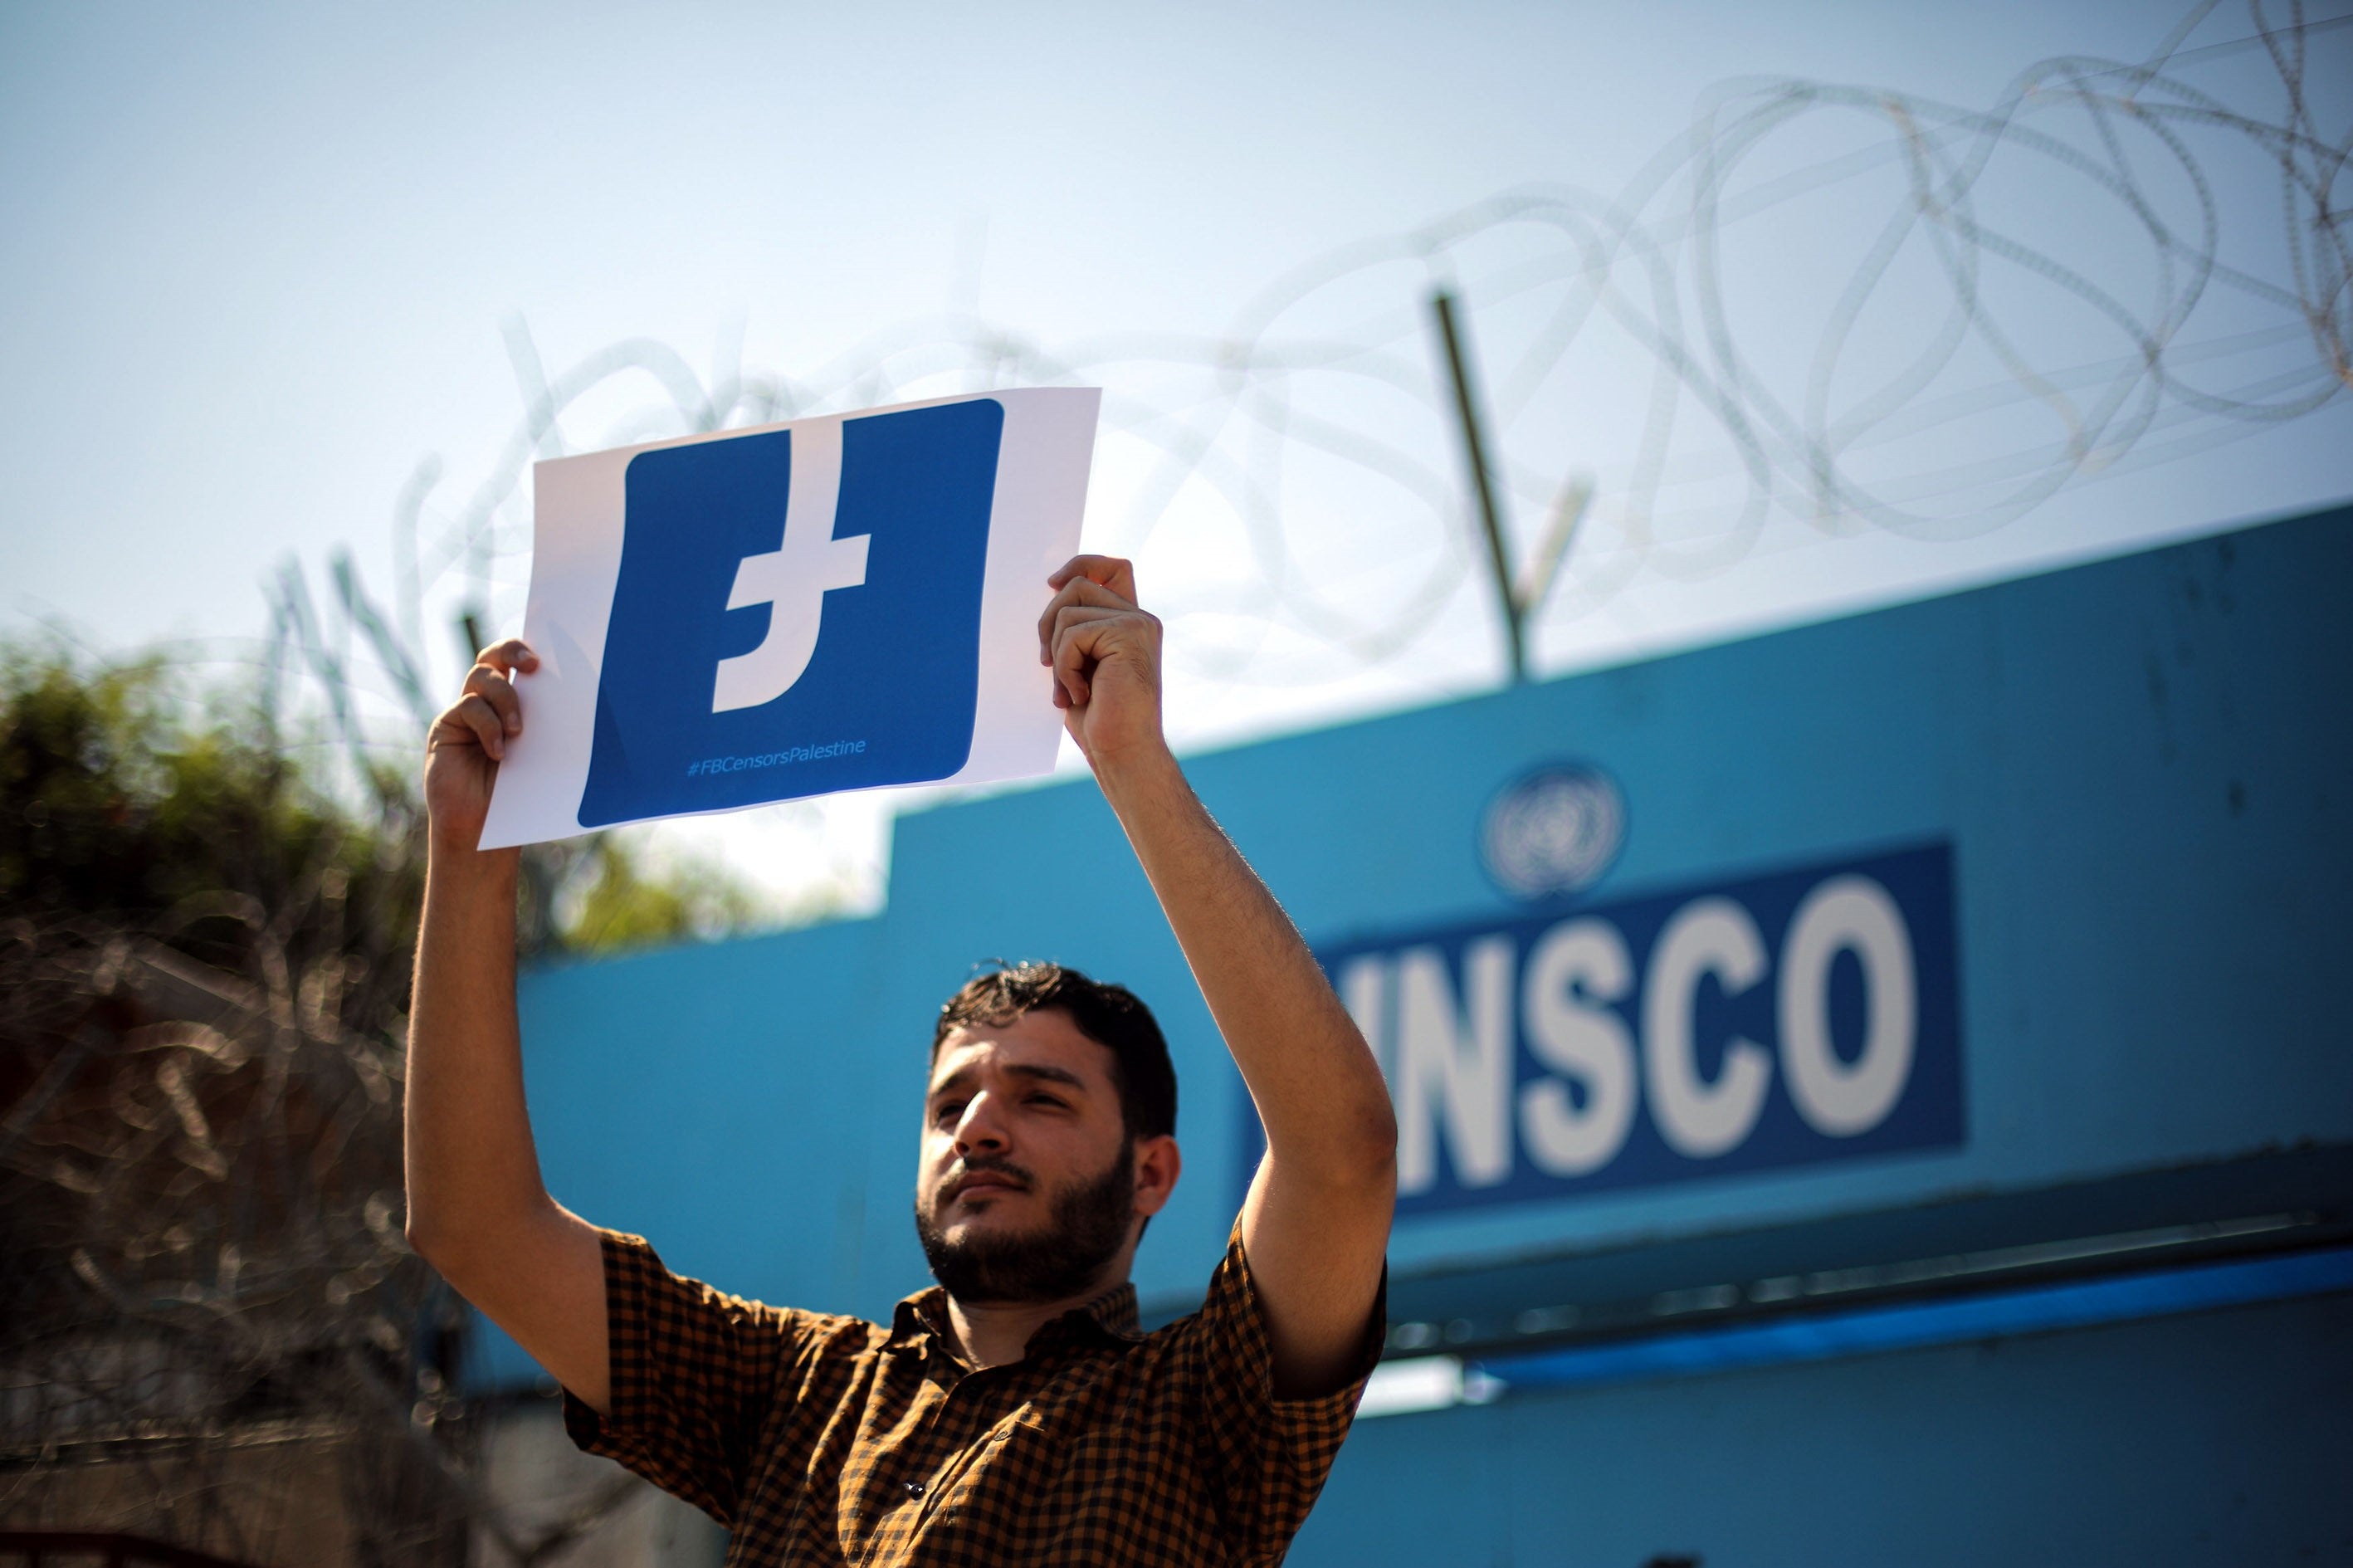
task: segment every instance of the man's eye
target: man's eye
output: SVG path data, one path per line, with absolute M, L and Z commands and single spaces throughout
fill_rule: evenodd
M 1030 1095 L 1028 1098 L 1029 1104 L 1046 1106 L 1059 1108 L 1064 1105 L 1064 1101 L 1059 1097 L 1042 1092 Z
M 960 1115 L 965 1102 L 958 1100 L 940 1103 L 934 1109 L 934 1119 L 935 1125 L 944 1125 L 952 1122 Z

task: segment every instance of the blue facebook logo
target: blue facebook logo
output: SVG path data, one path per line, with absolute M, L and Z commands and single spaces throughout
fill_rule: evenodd
M 577 819 L 583 826 L 760 803 L 847 789 L 937 780 L 958 772 L 971 751 L 987 545 L 1004 415 L 997 401 L 978 400 L 642 452 L 627 466 L 624 539 L 598 689 L 591 760 Z

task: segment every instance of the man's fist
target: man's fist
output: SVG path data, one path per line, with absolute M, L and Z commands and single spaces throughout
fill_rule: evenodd
M 1133 564 L 1118 558 L 1082 554 L 1048 578 L 1055 592 L 1039 623 L 1040 662 L 1053 670 L 1055 705 L 1065 710 L 1066 728 L 1095 768 L 1165 745 L 1161 723 L 1161 623 L 1136 605 Z
M 511 677 L 537 669 L 538 658 L 521 640 L 510 639 L 483 651 L 465 678 L 460 698 L 438 715 L 428 733 L 424 791 L 432 832 L 438 846 L 472 852 L 478 845 L 498 767 L 509 740 L 522 732 L 522 706 Z

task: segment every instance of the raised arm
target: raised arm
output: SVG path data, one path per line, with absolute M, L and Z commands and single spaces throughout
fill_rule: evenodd
M 1242 1240 L 1272 1337 L 1277 1393 L 1289 1398 L 1322 1393 L 1344 1383 L 1363 1343 L 1386 1250 L 1395 1200 L 1395 1117 L 1376 1061 L 1288 917 L 1192 792 L 1164 738 L 1160 712 L 1160 623 L 1137 607 L 1132 567 L 1123 560 L 1081 556 L 1050 579 L 1058 591 L 1040 623 L 1041 658 L 1054 667 L 1057 703 L 1129 838 L 1256 1105 L 1269 1145 L 1242 1210 Z
M 464 695 L 437 719 L 427 742 L 426 794 L 429 821 L 428 872 L 410 1017 L 406 1115 L 407 1234 L 416 1250 L 565 1386 L 601 1413 L 610 1404 L 602 1245 L 595 1229 L 552 1201 L 543 1183 L 525 1106 L 515 1001 L 515 916 L 519 851 L 478 851 L 492 780 L 508 739 L 522 729 L 522 709 L 509 675 L 537 662 L 519 641 L 488 650 L 467 677 Z

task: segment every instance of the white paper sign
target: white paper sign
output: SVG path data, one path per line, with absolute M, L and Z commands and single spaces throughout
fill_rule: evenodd
M 534 559 L 523 634 L 541 663 L 516 680 L 527 724 L 506 748 L 480 843 L 485 850 L 564 837 L 625 821 L 723 810 L 857 788 L 1001 780 L 1050 771 L 1061 727 L 1048 671 L 1037 662 L 1036 622 L 1050 596 L 1046 577 L 1077 551 L 1100 396 L 1094 388 L 1036 388 L 962 397 L 569 457 L 535 465 Z

